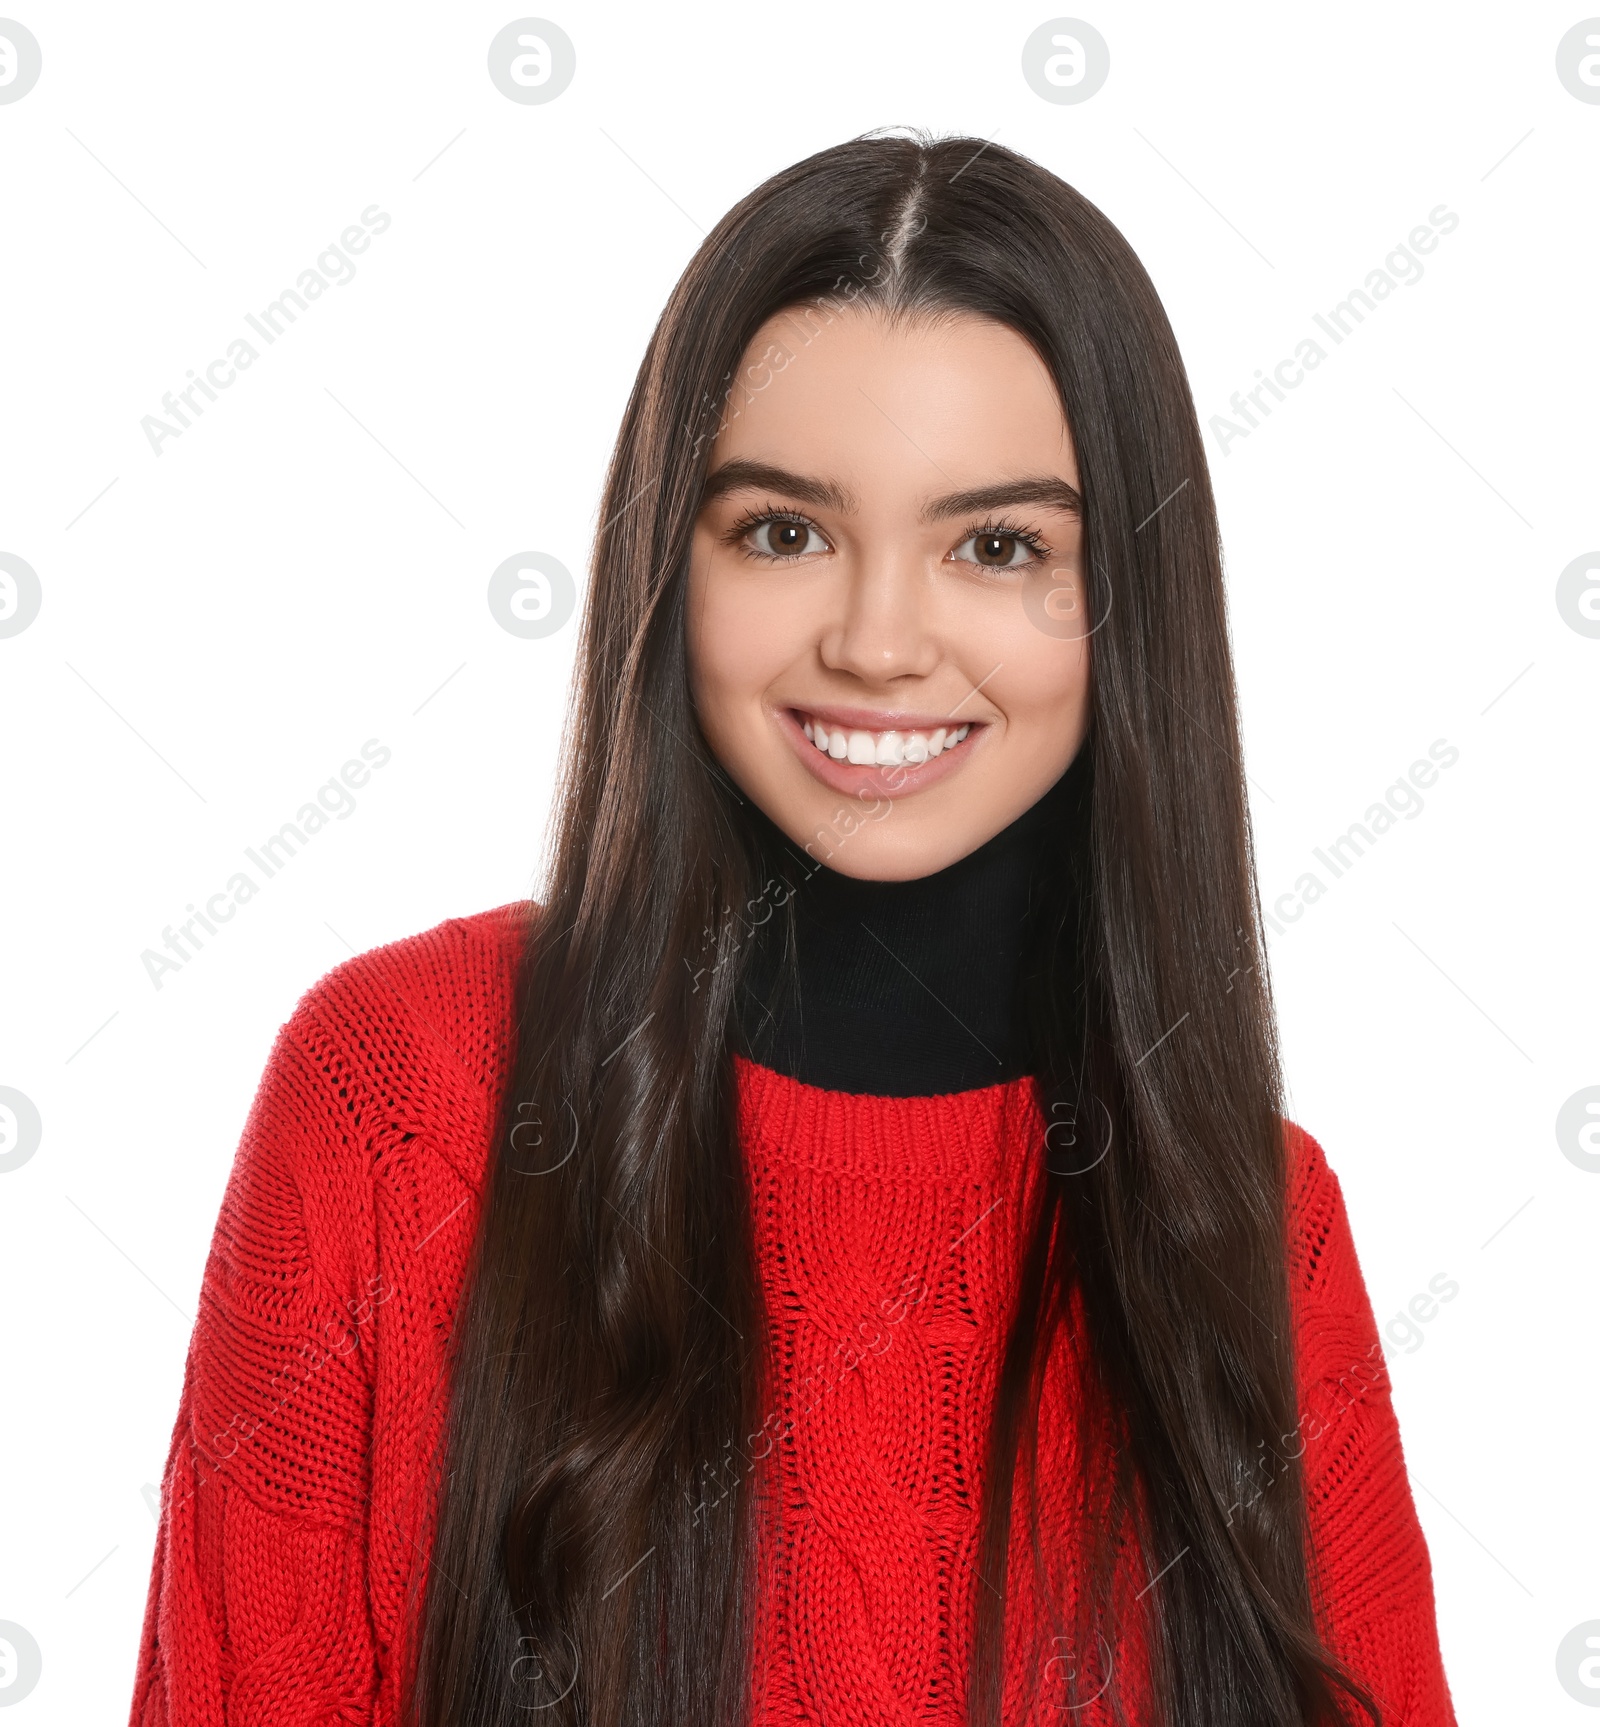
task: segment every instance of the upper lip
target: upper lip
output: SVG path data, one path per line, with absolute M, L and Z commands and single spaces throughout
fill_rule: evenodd
M 876 732 L 892 731 L 929 731 L 967 724 L 981 724 L 981 721 L 960 718 L 957 714 L 928 715 L 894 710 L 880 710 L 829 704 L 814 705 L 793 703 L 790 711 L 802 716 L 846 729 L 857 729 Z

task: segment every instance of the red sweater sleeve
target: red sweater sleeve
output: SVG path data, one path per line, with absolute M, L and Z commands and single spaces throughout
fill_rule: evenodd
M 238 1147 L 210 1248 L 162 1485 L 161 1512 L 133 1693 L 130 1727 L 302 1727 L 371 1722 L 375 1661 L 365 1589 L 364 1528 L 372 1401 L 368 1318 L 352 1295 L 349 1216 L 359 1216 L 359 1108 L 312 1053 L 303 1004 L 278 1034 Z M 347 1198 L 343 1208 L 324 1199 L 342 1186 Z
M 1375 1695 L 1386 1727 L 1457 1727 L 1440 1653 L 1430 1559 L 1413 1501 L 1377 1326 L 1357 1256 L 1340 1184 L 1317 1141 L 1291 1124 L 1291 1216 L 1294 1224 L 1293 1295 L 1305 1470 L 1319 1614 L 1328 1643 Z

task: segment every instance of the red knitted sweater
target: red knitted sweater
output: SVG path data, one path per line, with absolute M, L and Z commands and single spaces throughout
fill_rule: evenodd
M 306 993 L 279 1033 L 241 1139 L 210 1251 L 169 1456 L 131 1714 L 132 1727 L 394 1727 L 408 1639 L 402 1604 L 431 1546 L 432 1510 L 422 1489 L 445 1409 L 444 1356 L 485 1175 L 493 1108 L 509 1054 L 520 904 L 448 923 L 342 964 Z M 739 1096 L 777 1400 L 757 1484 L 776 1542 L 764 1542 L 753 1677 L 760 1727 L 961 1721 L 985 1425 L 1007 1302 L 1041 1126 L 1028 1080 L 933 1099 L 864 1097 L 814 1089 L 739 1059 Z M 1314 1140 L 1292 1128 L 1291 1268 L 1315 1577 L 1327 1637 L 1384 1705 L 1386 1727 L 1455 1727 L 1436 1635 L 1430 1563 L 1408 1486 L 1381 1350 L 1337 1181 Z M 1047 1382 L 1040 1418 L 1040 1507 L 1059 1587 L 1070 1592 L 1072 1551 L 1060 1482 L 1069 1481 L 1071 1338 L 1061 1331 L 1063 1371 Z M 1017 1637 L 1033 1622 L 1024 1523 L 1012 1547 Z M 1033 1655 L 1008 1643 L 1008 1687 L 1014 1700 Z

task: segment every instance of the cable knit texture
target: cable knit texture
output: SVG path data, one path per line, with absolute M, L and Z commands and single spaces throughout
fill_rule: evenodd
M 514 978 L 525 904 L 448 922 L 342 964 L 306 993 L 279 1032 L 242 1135 L 210 1249 L 170 1447 L 131 1712 L 131 1727 L 396 1727 L 407 1647 L 406 1597 L 425 1572 L 434 1512 L 423 1489 L 445 1413 L 444 1357 L 484 1184 L 494 1107 L 511 1052 Z M 1029 1080 L 941 1097 L 878 1098 L 820 1091 L 738 1058 L 740 1132 L 749 1166 L 758 1259 L 771 1317 L 772 1414 L 753 1477 L 762 1510 L 760 1583 L 752 1681 L 760 1727 L 958 1723 L 962 1717 L 986 1426 L 1020 1242 L 1037 1190 L 1041 1125 Z M 1290 1260 L 1316 1596 L 1326 1636 L 1383 1704 L 1386 1727 L 1456 1727 L 1437 1642 L 1430 1563 L 1410 1492 L 1379 1341 L 1338 1183 L 1315 1140 L 1291 1126 Z M 1039 1494 L 1053 1596 L 1072 1591 L 1071 1398 L 1077 1331 L 1059 1331 L 1041 1406 Z M 1031 1679 L 1044 1703 L 1068 1653 L 1043 1635 L 1022 1526 L 1011 1549 L 1008 1721 Z M 1149 1721 L 1134 1642 L 1110 1655 L 1135 1724 Z M 1110 1719 L 1093 1705 L 1074 1714 L 1087 1727 Z

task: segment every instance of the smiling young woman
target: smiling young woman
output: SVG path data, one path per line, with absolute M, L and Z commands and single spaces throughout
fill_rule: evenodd
M 1214 507 L 1193 407 L 1172 333 L 1146 273 L 1107 218 L 1050 172 L 991 142 L 873 135 L 822 152 L 757 187 L 707 236 L 662 313 L 627 408 L 601 505 L 547 893 L 358 956 L 309 989 L 281 1031 L 238 1152 L 209 1261 L 166 1474 L 133 1727 L 356 1721 L 438 1727 L 1039 1722 L 1178 1727 L 1453 1727 L 1431 1584 L 1371 1309 L 1337 1181 L 1316 1141 L 1284 1118 L 1242 774 Z
M 692 691 L 702 733 L 737 785 L 801 847 L 831 822 L 841 799 L 893 799 L 893 820 L 871 820 L 832 863 L 849 876 L 897 880 L 926 876 L 965 856 L 1039 800 L 1075 757 L 1089 722 L 1089 641 L 1084 628 L 1046 635 L 1020 602 L 1024 586 L 1081 584 L 1082 512 L 1077 465 L 1059 394 L 1037 352 L 1013 330 L 979 314 L 947 312 L 895 318 L 858 302 L 818 331 L 802 331 L 786 311 L 757 331 L 750 350 L 775 354 L 771 379 L 718 434 L 693 536 L 686 601 Z

